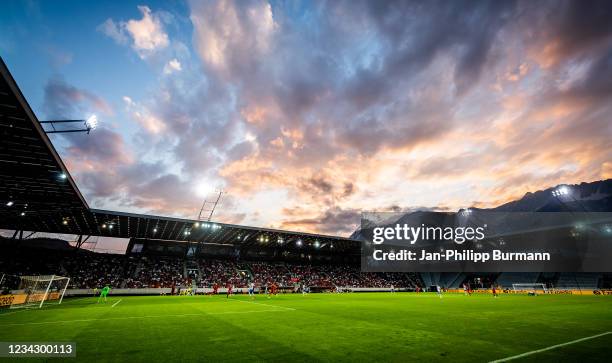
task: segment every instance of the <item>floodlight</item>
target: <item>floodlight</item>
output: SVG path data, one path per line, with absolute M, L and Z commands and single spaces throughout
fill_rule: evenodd
M 60 179 L 66 179 L 67 177 L 68 176 L 64 173 L 61 173 L 59 176 Z
M 315 248 L 319 248 L 320 247 L 320 243 L 318 240 L 314 242 L 314 246 Z
M 300 247 L 301 247 L 303 243 L 301 239 L 298 239 L 296 243 L 297 246 Z
M 21 212 L 20 214 L 21 216 L 25 216 L 25 212 Z
M 153 233 L 155 233 L 159 230 L 156 228 L 155 228 L 153 229 Z
M 104 229 L 108 227 L 107 226 L 106 224 L 102 224 L 102 228 Z
M 88 130 L 88 131 L 96 129 L 98 125 L 98 120 L 96 115 L 92 115 L 86 120 L 85 124 Z
M 569 195 L 570 193 L 570 188 L 567 186 L 561 186 L 552 191 L 552 195 L 556 197 L 558 197 L 564 195 Z
M 6 206 L 10 207 L 11 206 L 15 203 L 12 201 L 8 201 L 6 204 Z
M 113 229 L 113 225 L 111 225 L 113 224 L 109 225 L 109 229 Z
M 200 183 L 195 186 L 195 194 L 201 197 L 206 197 L 210 195 L 214 192 L 214 188 L 211 184 L 202 182 L 204 183 Z

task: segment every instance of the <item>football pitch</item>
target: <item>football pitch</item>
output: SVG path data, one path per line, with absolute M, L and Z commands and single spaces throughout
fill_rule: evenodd
M 164 296 L 128 297 L 110 296 L 106 303 L 96 303 L 96 298 L 69 298 L 63 304 L 39 309 L 14 309 L 0 311 L 0 341 L 27 342 L 76 342 L 76 358 L 63 358 L 67 361 L 147 362 L 157 361 L 408 361 L 486 362 L 526 354 L 511 361 L 609 361 L 612 352 L 612 309 L 612 296 L 583 296 L 549 295 L 532 297 L 520 295 L 503 295 L 496 299 L 489 295 L 445 294 L 442 299 L 431 293 L 351 293 L 343 294 L 278 295 L 269 299 L 261 295 L 253 300 L 244 295 L 234 296 L 228 299 L 224 296 Z

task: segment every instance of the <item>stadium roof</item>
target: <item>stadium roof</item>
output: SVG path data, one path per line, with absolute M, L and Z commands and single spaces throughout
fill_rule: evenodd
M 2 59 L 0 58 L 0 188 L 0 229 L 96 236 L 148 239 L 172 241 L 263 245 L 291 243 L 301 241 L 304 247 L 318 243 L 321 248 L 328 248 L 333 244 L 335 250 L 340 251 L 356 247 L 356 241 L 348 238 L 228 224 L 175 218 L 90 209 L 71 176 Z
M 88 208 L 87 204 L 74 183 L 67 170 L 35 116 L 2 60 L 0 58 L 0 71 L 2 79 L 0 83 L 0 198 L 5 205 L 12 202 L 16 206 L 22 207 L 27 205 L 28 209 L 38 211 L 49 211 L 68 208 Z

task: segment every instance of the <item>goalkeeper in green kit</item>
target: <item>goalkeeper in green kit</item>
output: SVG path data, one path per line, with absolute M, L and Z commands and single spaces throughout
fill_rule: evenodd
M 110 288 L 107 284 L 101 291 L 98 300 L 98 304 L 103 296 L 104 299 L 104 303 L 105 301 L 106 303 L 108 292 L 109 294 Z

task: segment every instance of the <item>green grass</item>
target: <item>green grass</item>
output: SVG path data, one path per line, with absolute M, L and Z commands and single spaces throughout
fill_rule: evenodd
M 7 310 L 0 312 L 0 341 L 77 341 L 77 360 L 119 362 L 186 361 L 404 361 L 484 362 L 535 350 L 612 330 L 612 296 L 505 296 L 495 299 L 488 295 L 447 294 L 441 300 L 434 294 L 397 293 L 280 295 L 269 299 L 259 296 L 254 301 L 245 296 L 237 296 L 228 300 L 223 296 L 200 296 L 110 297 L 107 303 L 96 304 L 95 298 L 67 299 L 62 305 L 30 310 Z M 530 356 L 522 361 L 610 361 L 612 350 L 612 334 Z

